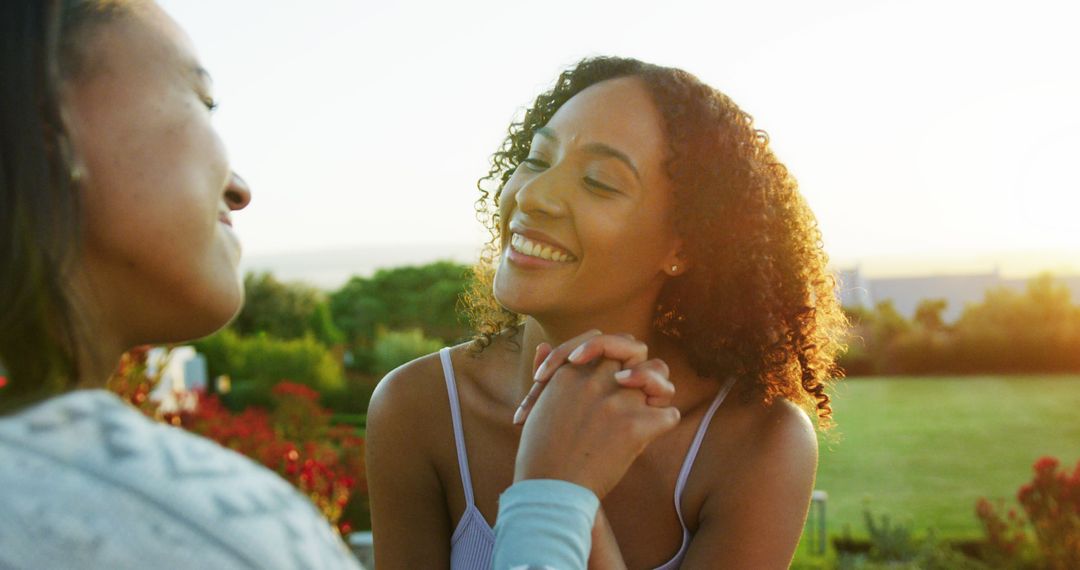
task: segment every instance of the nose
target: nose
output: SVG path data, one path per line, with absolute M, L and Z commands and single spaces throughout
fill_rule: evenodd
M 551 168 L 539 173 L 525 183 L 515 194 L 515 200 L 519 208 L 523 213 L 535 215 L 545 215 L 551 217 L 562 217 L 566 211 L 566 205 L 561 195 L 560 188 L 566 182 L 559 180 L 559 174 L 556 168 Z
M 225 201 L 229 209 L 233 211 L 245 208 L 251 202 L 251 190 L 247 183 L 236 173 L 232 172 L 227 186 L 224 193 Z

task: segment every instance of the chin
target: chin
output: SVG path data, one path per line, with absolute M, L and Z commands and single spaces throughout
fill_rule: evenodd
M 170 332 L 173 337 L 169 342 L 178 342 L 196 339 L 211 335 L 229 324 L 236 316 L 242 307 L 244 294 L 242 286 L 237 283 L 232 283 L 230 287 L 219 287 L 206 293 L 193 301 L 186 311 L 187 318 L 182 321 L 176 329 Z
M 520 315 L 528 316 L 532 316 L 542 312 L 544 308 L 533 298 L 519 289 L 507 288 L 504 289 L 496 286 L 493 291 L 493 295 L 498 304 L 507 310 Z
M 508 285 L 504 285 L 500 277 L 500 272 L 497 272 L 493 281 L 492 290 L 492 294 L 497 303 L 502 307 L 515 313 L 522 314 L 526 314 L 527 307 L 523 307 L 520 290 Z

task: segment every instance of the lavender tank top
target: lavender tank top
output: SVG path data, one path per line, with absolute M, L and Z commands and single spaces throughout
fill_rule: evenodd
M 460 406 L 449 348 L 442 348 L 440 354 L 450 404 L 455 442 L 461 478 L 464 489 L 466 508 L 451 537 L 451 570 L 487 570 L 491 568 L 495 538 L 494 530 L 490 527 L 475 504 L 462 426 Z M 673 570 L 679 568 L 688 549 L 692 537 L 685 524 L 681 510 L 681 499 L 689 475 L 709 425 L 713 417 L 734 383 L 734 377 L 725 383 L 712 403 L 701 422 L 684 459 L 675 487 L 674 504 L 682 530 L 682 542 L 680 548 L 672 558 L 654 570 Z

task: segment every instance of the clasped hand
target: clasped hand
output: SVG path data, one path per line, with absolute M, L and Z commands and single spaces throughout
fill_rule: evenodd
M 565 480 L 589 488 L 601 499 L 617 484 L 633 462 L 649 443 L 678 424 L 681 415 L 672 404 L 675 392 L 666 363 L 658 359 L 648 359 L 648 346 L 627 335 L 606 335 L 596 331 L 589 331 L 553 349 L 545 344 L 539 345 L 534 363 L 536 383 L 515 415 L 515 423 L 525 423 L 515 465 L 515 481 L 540 478 Z

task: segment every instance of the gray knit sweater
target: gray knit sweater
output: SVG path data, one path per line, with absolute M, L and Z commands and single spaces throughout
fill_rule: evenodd
M 150 420 L 105 390 L 86 390 L 69 393 L 0 419 L 0 569 L 126 569 L 130 568 L 177 569 L 360 569 L 359 564 L 311 503 L 280 477 L 244 457 L 203 438 Z

